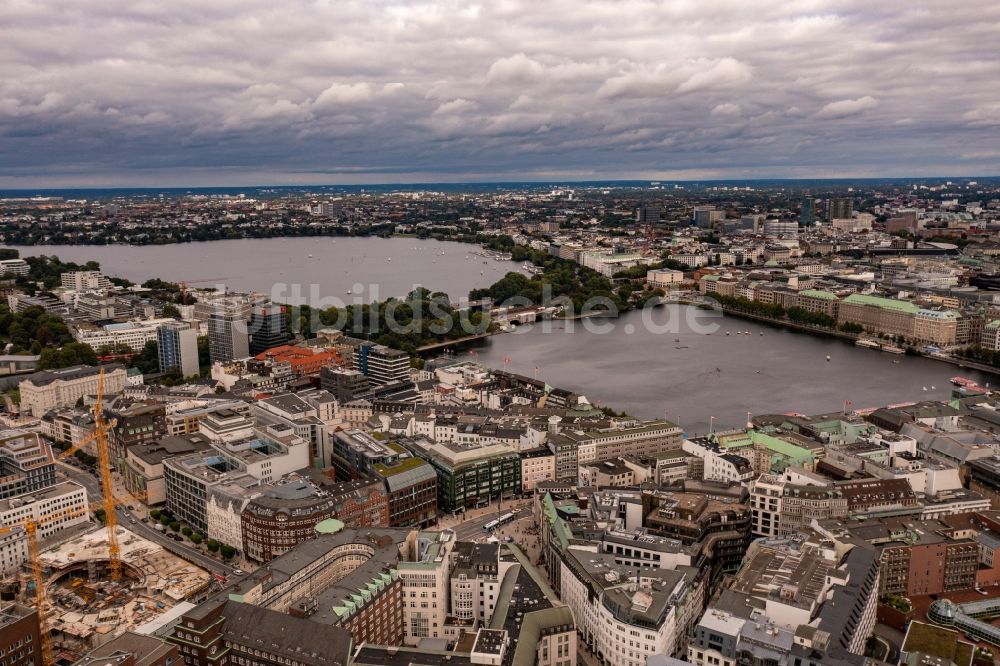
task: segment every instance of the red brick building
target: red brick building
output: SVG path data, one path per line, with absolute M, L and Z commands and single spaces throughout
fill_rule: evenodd
M 304 498 L 297 498 L 276 493 L 263 496 L 250 501 L 241 514 L 243 549 L 247 556 L 258 562 L 266 562 L 286 552 L 302 541 L 314 537 L 317 523 L 331 518 L 339 520 L 349 527 L 384 527 L 390 525 L 389 498 L 380 480 L 358 480 L 325 486 L 321 492 Z
M 0 652 L 2 656 L 4 666 L 42 666 L 42 656 L 38 613 L 35 609 L 16 603 L 11 603 L 0 608 Z

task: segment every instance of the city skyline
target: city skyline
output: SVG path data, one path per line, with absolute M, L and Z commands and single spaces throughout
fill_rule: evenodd
M 0 188 L 280 185 L 635 179 L 667 180 L 998 175 L 1000 108 L 995 101 L 996 64 L 981 47 L 995 42 L 1000 9 L 989 3 L 963 3 L 960 7 L 925 3 L 876 10 L 856 2 L 749 3 L 710 7 L 636 2 L 467 5 L 422 1 L 402 4 L 270 7 L 262 3 L 150 6 L 108 3 L 99 6 L 9 5 L 0 10 L 6 75 L 0 83 Z

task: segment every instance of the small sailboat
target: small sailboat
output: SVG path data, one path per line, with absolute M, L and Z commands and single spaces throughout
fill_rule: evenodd
M 831 361 L 831 357 L 828 353 L 828 355 L 826 355 L 826 361 L 829 362 Z
M 311 258 L 309 259 L 313 258 L 313 255 L 312 254 L 308 254 L 308 258 Z

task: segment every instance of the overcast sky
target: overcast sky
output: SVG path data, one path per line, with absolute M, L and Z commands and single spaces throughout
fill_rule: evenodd
M 640 1 L 526 0 L 381 2 L 374 0 L 3 0 L 0 4 L 0 187 L 343 183 L 631 178 L 806 177 L 1000 174 L 1000 3 L 995 0 L 904 1 L 740 0 Z

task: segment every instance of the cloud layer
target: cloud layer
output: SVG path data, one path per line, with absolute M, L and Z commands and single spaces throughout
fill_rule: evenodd
M 383 1 L 379 0 L 173 0 L 11 0 L 0 4 L 0 186 L 93 185 L 190 185 L 624 178 L 1000 174 L 1000 56 L 1000 4 L 984 1 L 883 3 L 825 0 L 678 2 L 612 0 L 608 2 L 496 0 L 478 3 L 458 0 Z

